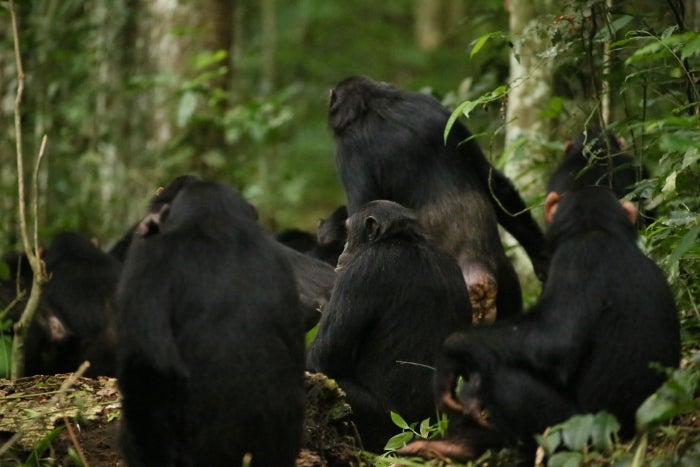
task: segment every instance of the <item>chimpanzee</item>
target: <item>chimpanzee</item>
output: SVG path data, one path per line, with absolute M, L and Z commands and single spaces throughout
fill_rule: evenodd
M 274 235 L 275 240 L 297 251 L 304 253 L 308 252 L 315 248 L 317 244 L 316 241 L 316 237 L 313 233 L 303 230 L 295 228 L 290 228 L 280 231 Z
M 335 278 L 335 274 L 333 268 L 321 261 L 299 252 L 278 242 L 274 242 L 272 246 L 287 256 L 292 265 L 302 305 L 301 310 L 306 330 L 311 329 L 320 320 L 320 311 L 328 302 Z M 181 189 L 189 185 L 201 181 L 198 177 L 190 175 L 184 175 L 176 178 L 168 185 L 158 191 L 151 201 L 148 214 L 125 234 L 109 252 L 123 261 L 134 238 L 146 237 L 158 233 L 159 226 L 157 220 L 162 209 L 166 209 Z M 258 216 L 257 210 L 251 205 L 256 221 Z
M 191 175 L 182 175 L 174 179 L 168 186 L 159 188 L 150 202 L 148 214 L 141 220 L 134 225 L 110 248 L 109 253 L 123 263 L 125 260 L 129 249 L 134 239 L 134 235 L 145 236 L 156 232 L 150 232 L 151 229 L 157 229 L 157 227 L 151 220 L 153 216 L 158 216 L 163 206 L 168 206 L 180 190 L 185 186 L 199 180 L 198 177 Z
M 165 204 L 149 220 L 159 233 L 140 238 L 131 245 L 118 291 L 118 382 L 123 398 L 121 446 L 130 467 L 161 465 L 240 465 L 246 452 L 252 454 L 251 466 L 293 466 L 300 446 L 303 411 L 304 334 L 298 309 L 299 301 L 291 264 L 256 223 L 256 209 L 227 185 L 214 182 L 195 181 L 184 185 L 170 204 Z
M 671 290 L 660 268 L 637 248 L 634 221 L 636 210 L 631 202 L 620 203 L 609 189 L 602 187 L 581 187 L 560 195 L 551 191 L 545 201 L 545 220 L 551 223 L 547 231 L 547 241 L 553 253 L 550 271 L 540 299 L 529 312 L 493 325 L 451 335 L 445 342 L 436 366 L 436 399 L 443 410 L 452 413 L 457 429 L 454 439 L 409 444 L 402 453 L 437 452 L 463 460 L 478 456 L 483 448 L 521 441 L 532 446 L 534 434 L 577 413 L 611 412 L 619 419 L 622 436 L 633 434 L 636 408 L 664 381 L 664 374 L 649 366 L 654 362 L 667 367 L 677 367 L 680 356 L 679 321 Z M 455 395 L 455 383 L 460 375 L 469 382 L 467 394 Z M 486 419 L 479 413 L 482 408 L 489 414 Z
M 62 373 L 75 371 L 85 359 L 92 363 L 85 376 L 115 376 L 115 355 L 114 300 L 121 269 L 118 261 L 95 246 L 88 238 L 73 232 L 64 232 L 56 235 L 42 256 L 49 279 L 43 288 L 39 307 L 28 329 L 25 345 L 25 375 Z
M 338 258 L 343 251 L 347 237 L 347 232 L 346 221 L 348 217 L 348 212 L 346 206 L 342 205 L 337 208 L 326 218 L 319 220 L 316 237 L 316 245 L 308 254 L 319 259 L 333 266 L 337 265 Z
M 362 76 L 353 76 L 342 81 L 330 92 L 329 123 L 336 141 L 336 164 L 346 192 L 349 215 L 354 214 L 363 204 L 376 199 L 388 199 L 418 211 L 420 221 L 428 234 L 444 249 L 457 258 L 467 284 L 476 320 L 492 321 L 498 312 L 499 317 L 521 312 L 521 294 L 519 282 L 512 265 L 506 256 L 497 231 L 498 222 L 507 229 L 523 246 L 532 260 L 536 273 L 542 278 L 547 266 L 542 233 L 512 183 L 490 164 L 467 128 L 459 121 L 455 122 L 446 141 L 443 134 L 451 113 L 434 98 L 426 94 L 405 91 L 389 83 L 377 82 Z
M 365 449 L 379 452 L 396 430 L 390 419 L 390 411 L 397 412 L 407 420 L 419 421 L 435 415 L 435 405 L 431 394 L 432 368 L 439 346 L 450 332 L 468 328 L 471 323 L 471 309 L 464 281 L 455 259 L 426 238 L 413 211 L 391 201 L 379 200 L 368 203 L 348 219 L 348 242 L 338 261 L 338 276 L 331 300 L 320 321 L 317 333 L 308 350 L 307 367 L 335 379 L 346 394 Z
M 335 209 L 328 217 L 320 219 L 315 236 L 314 235 L 299 229 L 287 229 L 275 235 L 275 239 L 281 243 L 289 247 L 325 262 L 334 267 L 337 265 L 338 258 L 344 248 L 347 237 L 346 221 L 348 217 L 347 208 L 343 205 Z
M 595 128 L 586 128 L 576 140 L 567 144 L 564 155 L 552 174 L 547 187 L 547 191 L 562 194 L 576 187 L 589 186 L 608 186 L 621 199 L 630 193 L 636 183 L 641 180 L 650 178 L 650 172 L 646 166 L 638 163 L 632 155 L 624 152 L 618 139 L 611 133 L 605 133 Z M 647 211 L 642 211 L 641 221 L 648 223 L 653 221 L 655 216 L 653 212 Z

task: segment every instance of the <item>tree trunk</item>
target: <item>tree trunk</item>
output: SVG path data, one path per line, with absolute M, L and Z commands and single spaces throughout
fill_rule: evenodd
M 147 44 L 146 51 L 151 74 L 158 76 L 176 75 L 178 83 L 191 79 L 204 70 L 194 68 L 195 59 L 204 52 L 213 53 L 222 50 L 230 55 L 233 45 L 234 2 L 230 0 L 207 0 L 202 2 L 191 0 L 162 0 L 157 2 L 144 2 L 144 7 L 147 18 L 141 30 Z M 188 131 L 188 140 L 195 145 L 193 168 L 200 169 L 203 163 L 198 160 L 199 156 L 209 150 L 223 147 L 223 135 L 210 126 L 178 128 L 176 118 L 178 107 L 181 103 L 178 98 L 180 89 L 164 86 L 160 86 L 155 89 L 152 108 L 152 143 L 160 151 L 176 138 Z M 208 90 L 217 88 L 225 92 L 229 89 L 231 72 L 230 67 L 225 75 L 216 77 L 206 83 Z M 205 99 L 198 99 L 194 112 L 203 111 L 206 104 Z
M 443 39 L 443 35 L 441 18 L 442 6 L 442 0 L 415 0 L 415 13 L 414 32 L 415 42 L 421 50 L 430 51 L 437 49 Z
M 510 82 L 512 87 L 509 94 L 506 115 L 507 124 L 505 142 L 507 161 L 504 167 L 504 172 L 516 185 L 529 207 L 545 189 L 546 174 L 533 170 L 535 163 L 545 160 L 544 150 L 540 142 L 548 140 L 550 131 L 549 120 L 541 117 L 541 113 L 547 106 L 552 94 L 552 68 L 550 63 L 537 56 L 547 48 L 547 39 L 536 33 L 535 29 L 543 14 L 552 11 L 552 0 L 511 0 L 509 4 L 510 14 L 510 32 L 513 39 L 513 52 L 510 58 Z M 536 280 L 529 262 L 522 248 L 517 248 L 511 255 L 525 290 L 536 286 Z M 505 243 L 508 248 L 518 245 L 514 239 L 507 235 Z M 541 219 L 541 209 L 534 209 L 533 217 Z
M 275 0 L 261 0 L 262 49 L 261 80 L 260 90 L 263 95 L 267 95 L 274 89 L 275 77 L 276 41 L 276 4 Z
M 506 147 L 512 146 L 516 141 L 524 139 L 529 142 L 527 151 L 528 157 L 509 161 L 505 168 L 506 174 L 512 178 L 519 181 L 518 185 L 525 194 L 531 194 L 542 188 L 542 182 L 529 169 L 533 159 L 542 157 L 542 152 L 536 142 L 547 138 L 549 134 L 549 122 L 539 115 L 545 109 L 552 95 L 552 65 L 537 56 L 547 48 L 548 43 L 533 31 L 542 14 L 551 11 L 551 0 L 510 0 L 510 32 L 515 37 L 513 53 L 510 58 L 510 81 L 513 86 L 509 94 L 506 117 L 507 124 L 506 133 Z

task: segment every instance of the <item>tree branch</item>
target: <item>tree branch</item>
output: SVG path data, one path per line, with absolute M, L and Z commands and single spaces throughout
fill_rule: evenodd
M 41 287 L 47 280 L 44 265 L 39 256 L 38 235 L 38 207 L 37 184 L 39 166 L 42 159 L 46 143 L 46 136 L 43 138 L 34 172 L 33 195 L 34 236 L 33 243 L 30 243 L 27 231 L 22 142 L 21 107 L 24 88 L 24 74 L 20 52 L 16 10 L 14 1 L 10 0 L 9 9 L 11 18 L 15 60 L 17 72 L 17 88 L 14 106 L 14 116 L 17 164 L 18 198 L 18 203 L 20 230 L 24 250 L 33 271 L 33 284 L 28 301 L 20 318 L 13 326 L 14 334 L 12 346 L 12 361 L 10 373 L 11 379 L 15 380 L 24 373 L 24 340 L 29 323 L 31 322 L 38 307 L 41 293 Z

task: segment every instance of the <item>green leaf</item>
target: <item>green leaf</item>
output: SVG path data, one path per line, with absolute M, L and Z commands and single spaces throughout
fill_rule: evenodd
M 473 48 L 472 49 L 470 54 L 470 58 L 477 54 L 481 49 L 494 35 L 499 34 L 497 33 L 490 33 L 488 34 L 482 35 L 482 36 L 478 38 Z
M 393 451 L 398 449 L 404 446 L 414 438 L 413 432 L 407 431 L 398 434 L 390 438 L 387 442 L 384 448 L 385 451 Z
M 483 105 L 500 99 L 508 93 L 508 86 L 502 85 L 472 101 L 466 101 L 459 105 L 451 114 L 445 127 L 443 138 L 446 143 L 450 131 L 455 122 L 460 115 L 463 115 L 468 118 L 471 111 L 479 105 Z
M 682 171 L 696 164 L 700 161 L 700 150 L 695 147 L 690 147 L 685 153 L 681 167 Z
M 553 96 L 548 100 L 546 108 L 541 111 L 540 115 L 542 118 L 555 119 L 560 117 L 564 110 L 564 102 L 562 98 L 558 96 Z
M 220 50 L 213 52 L 202 52 L 196 55 L 193 65 L 195 69 L 199 69 L 198 70 L 209 67 L 215 64 L 225 61 L 228 55 L 228 53 L 224 50 L 220 49 Z
M 24 412 L 27 416 L 27 417 L 31 419 L 39 417 L 41 414 L 37 411 L 36 411 L 32 409 L 26 408 L 25 407 Z
M 669 257 L 668 262 L 670 264 L 674 264 L 689 250 L 696 245 L 696 239 L 700 233 L 700 223 L 693 228 L 688 231 L 683 237 Z
M 577 415 L 570 418 L 564 425 L 562 432 L 562 439 L 565 445 L 572 450 L 579 451 L 583 449 L 589 442 L 594 421 L 594 417 L 590 414 L 584 415 Z
M 646 399 L 636 412 L 636 421 L 638 428 L 645 429 L 651 425 L 663 423 L 676 416 L 696 410 L 700 404 L 699 400 L 695 399 L 695 390 L 700 379 L 700 371 L 695 367 L 689 367 L 675 370 L 667 381 L 653 394 Z
M 0 378 L 9 378 L 10 374 L 11 362 L 12 336 L 5 334 L 0 334 Z
M 194 113 L 197 103 L 197 97 L 193 92 L 189 92 L 189 91 L 184 93 L 180 99 L 177 109 L 176 116 L 176 124 L 180 127 L 184 127 L 188 122 L 191 117 Z
M 546 434 L 542 435 L 537 435 L 536 439 L 539 445 L 544 449 L 547 454 L 551 456 L 561 444 L 561 435 L 560 430 L 554 430 L 550 428 L 550 429 Z
M 661 190 L 664 194 L 675 193 L 676 191 L 676 184 L 677 172 L 673 170 L 666 178 L 663 186 Z
M 32 466 L 37 465 L 35 466 L 44 465 L 44 464 L 40 462 L 44 454 L 51 445 L 53 441 L 63 430 L 66 426 L 61 426 L 56 428 L 50 432 L 41 440 L 34 446 L 31 453 L 28 457 L 23 465 Z
M 615 416 L 607 412 L 600 412 L 594 416 L 594 422 L 591 433 L 592 446 L 597 449 L 606 451 L 612 449 L 614 444 L 613 435 L 619 432 L 620 428 L 620 425 Z
M 697 148 L 697 137 L 695 133 L 690 134 L 680 131 L 682 132 L 664 133 L 659 139 L 659 148 L 665 152 L 674 152 L 683 153 L 689 148 Z
M 669 27 L 662 33 L 661 38 L 663 40 L 668 38 L 669 37 L 677 30 L 678 26 L 674 25 Z
M 392 411 L 391 410 L 390 415 L 391 419 L 393 423 L 404 430 L 411 429 L 407 422 L 397 413 Z
M 630 15 L 623 15 L 611 23 L 609 28 L 601 28 L 596 35 L 594 39 L 596 41 L 607 41 L 613 35 L 618 31 L 623 28 L 632 21 L 634 17 Z
M 583 460 L 581 453 L 575 452 L 560 452 L 555 454 L 551 457 L 547 463 L 547 467 L 577 467 L 582 464 Z
M 700 55 L 700 35 L 697 35 L 684 45 L 681 49 L 681 58 L 683 59 L 690 58 L 696 55 Z
M 431 431 L 430 418 L 427 419 L 425 419 L 420 423 L 419 428 L 419 432 L 420 436 L 427 439 Z

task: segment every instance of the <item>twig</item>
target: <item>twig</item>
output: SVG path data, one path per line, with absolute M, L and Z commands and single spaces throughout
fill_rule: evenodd
M 33 206 L 33 213 L 32 213 L 34 221 L 33 225 L 34 229 L 33 236 L 34 243 L 33 244 L 35 253 L 38 257 L 39 252 L 38 231 L 38 189 L 39 181 L 38 183 L 40 165 L 44 155 L 47 141 L 47 136 L 45 133 L 42 139 L 33 174 L 32 190 Z M 40 266 L 42 266 L 44 262 L 39 262 Z M 46 273 L 42 268 L 42 274 Z
M 57 396 L 61 405 L 65 405 L 65 394 L 70 386 L 74 384 L 75 380 L 83 375 L 90 365 L 90 361 L 84 361 L 75 373 L 65 380 L 62 385 Z M 83 467 L 89 467 L 87 460 L 70 421 L 66 414 L 63 419 L 72 443 L 82 463 Z

